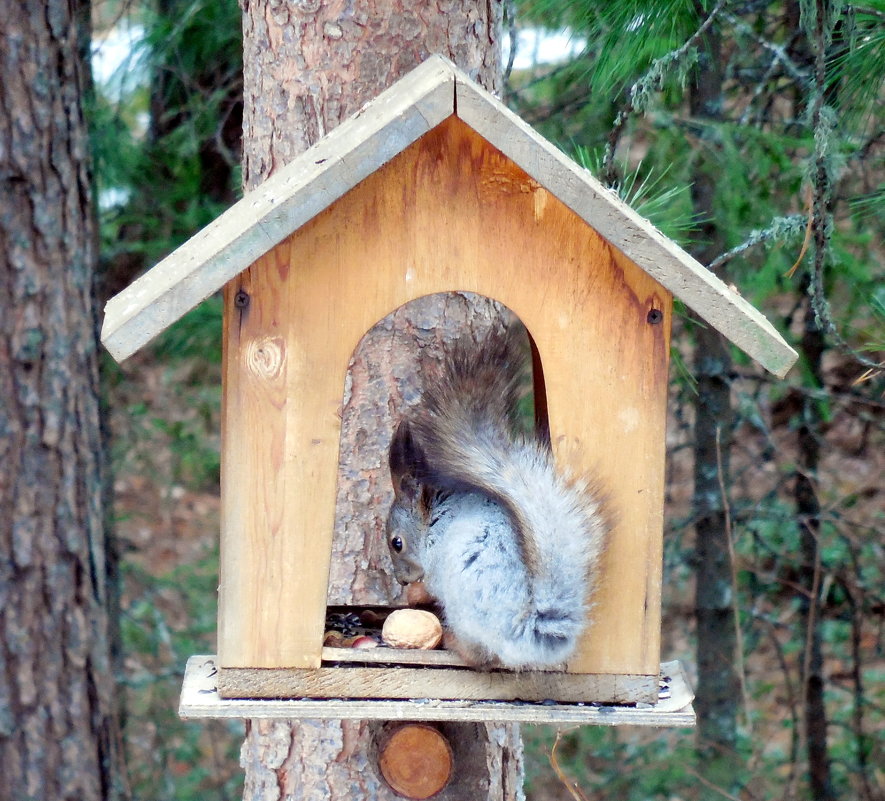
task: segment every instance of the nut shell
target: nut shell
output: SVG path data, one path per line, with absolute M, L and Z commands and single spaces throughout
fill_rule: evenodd
M 437 616 L 428 611 L 413 609 L 401 609 L 393 611 L 387 618 L 382 629 L 382 637 L 387 644 L 396 648 L 429 650 L 435 648 L 439 643 L 442 637 L 442 626 Z
M 324 633 L 323 646 L 338 647 L 347 647 L 345 643 L 345 637 L 340 631 L 331 630 Z

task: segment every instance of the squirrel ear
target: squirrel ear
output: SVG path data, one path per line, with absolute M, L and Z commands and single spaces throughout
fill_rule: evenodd
M 413 499 L 417 496 L 420 475 L 424 468 L 424 456 L 413 435 L 408 420 L 402 419 L 394 434 L 389 450 L 389 467 L 396 497 L 403 495 Z

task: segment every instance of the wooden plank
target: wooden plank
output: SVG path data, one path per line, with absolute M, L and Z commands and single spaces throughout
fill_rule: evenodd
M 680 664 L 672 662 L 661 665 L 661 676 L 670 679 L 662 682 L 662 690 L 656 703 L 627 706 L 572 704 L 539 704 L 522 702 L 421 700 L 265 699 L 223 699 L 217 692 L 218 667 L 215 656 L 193 656 L 187 661 L 179 709 L 180 717 L 187 719 L 224 718 L 231 719 L 341 719 L 366 720 L 499 721 L 539 724 L 576 725 L 695 726 L 695 716 L 691 704 L 694 697 Z
M 453 112 L 454 92 L 451 65 L 438 57 L 425 62 L 245 197 L 106 304 L 101 340 L 116 360 L 122 361 L 245 269 L 251 263 Z
M 444 650 L 400 649 L 383 646 L 369 649 L 331 647 L 327 646 L 322 648 L 322 661 L 326 663 L 331 662 L 336 663 L 389 664 L 439 666 L 470 668 L 455 652 Z
M 278 247 L 264 256 L 225 288 L 222 417 L 221 528 L 218 648 L 224 666 L 261 666 L 320 667 L 334 516 L 340 394 L 347 362 L 345 353 L 339 353 L 333 375 L 336 391 L 333 397 L 310 389 L 311 377 L 317 370 L 332 369 L 321 346 L 304 349 L 298 311 L 292 308 L 297 299 L 287 248 Z M 237 302 L 237 294 L 250 300 Z
M 325 698 L 382 698 L 395 699 L 426 698 L 480 700 L 503 700 L 624 703 L 651 702 L 657 697 L 658 676 L 625 676 L 606 674 L 577 674 L 529 671 L 515 673 L 452 668 L 416 667 L 347 666 L 301 669 L 220 668 L 218 679 L 219 694 L 223 697 L 258 698 L 306 697 Z
M 671 294 L 593 231 L 579 217 L 454 116 L 394 158 L 234 281 L 253 298 L 245 311 L 231 309 L 234 292 L 227 297 L 225 326 L 230 345 L 225 371 L 222 562 L 219 649 L 223 667 L 308 667 L 318 663 L 335 497 L 340 421 L 347 361 L 363 333 L 395 308 L 421 295 L 462 289 L 493 297 L 513 309 L 533 335 L 544 369 L 548 415 L 557 459 L 563 467 L 600 476 L 616 521 L 594 607 L 594 621 L 569 669 L 583 673 L 652 674 L 659 666 L 661 549 L 664 478 L 664 444 Z M 372 486 L 390 490 L 382 453 L 363 475 Z M 387 508 L 382 500 L 364 525 L 380 533 Z M 266 371 L 270 351 L 282 353 L 283 367 Z M 651 309 L 661 312 L 659 324 L 647 322 Z
M 783 377 L 799 356 L 760 312 L 605 187 L 589 173 L 551 144 L 505 106 L 453 67 L 456 75 L 457 115 L 593 227 L 612 244 L 736 345 L 774 374 Z

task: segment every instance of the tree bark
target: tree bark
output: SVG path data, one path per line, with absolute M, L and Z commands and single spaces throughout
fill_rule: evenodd
M 794 490 L 798 522 L 800 527 L 801 559 L 800 579 L 802 591 L 799 597 L 804 648 L 801 669 L 805 699 L 804 734 L 807 745 L 810 784 L 813 798 L 817 801 L 832 801 L 835 795 L 830 776 L 830 761 L 827 744 L 827 715 L 824 694 L 825 683 L 821 625 L 820 503 L 817 492 L 817 477 L 820 460 L 820 438 L 824 423 L 819 399 L 807 393 L 802 398 L 801 420 L 797 434 L 798 446 L 798 465 Z M 816 389 L 823 386 L 822 358 L 826 348 L 825 340 L 809 301 L 805 311 L 804 328 L 800 346 L 805 366 Z
M 372 1 L 359 4 L 306 0 L 290 3 L 244 0 L 244 186 L 253 188 L 434 52 L 447 56 L 491 91 L 499 91 L 502 82 L 499 39 L 503 5 L 497 0 L 481 3 L 464 0 L 413 3 Z M 428 345 L 430 350 L 465 326 L 474 329 L 490 326 L 501 309 L 486 299 L 456 294 L 423 299 L 408 305 L 373 328 L 361 342 L 351 362 L 344 398 L 337 514 L 329 592 L 330 603 L 383 605 L 398 600 L 399 587 L 391 580 L 379 509 L 385 509 L 391 495 L 385 457 L 397 412 L 417 393 L 417 353 Z M 241 760 L 246 772 L 245 799 L 399 799 L 380 777 L 375 751 L 381 724 L 331 721 L 280 722 L 249 720 Z M 514 799 L 522 797 L 522 748 L 517 725 L 446 724 L 445 730 L 455 755 L 454 779 L 437 799 Z
M 108 572 L 112 566 L 104 518 L 104 449 L 100 413 L 97 331 L 93 286 L 97 255 L 96 224 L 90 184 L 87 131 L 81 108 L 87 72 L 89 4 L 51 0 L 46 3 L 19 3 L 0 16 L 0 394 L 0 549 L 0 798 L 78 800 L 126 798 L 111 655 L 112 622 L 107 610 L 115 598 Z
M 503 7 L 501 0 L 417 0 L 366 0 L 355 5 L 341 0 L 297 0 L 285 4 L 276 0 L 244 0 L 244 134 L 243 177 L 245 189 L 252 189 L 432 54 L 445 55 L 492 93 L 499 93 L 503 82 L 499 39 Z
M 695 705 L 698 717 L 697 748 L 700 771 L 709 784 L 705 792 L 712 798 L 721 798 L 720 790 L 730 794 L 742 771 L 735 749 L 739 685 L 736 669 L 736 636 L 733 619 L 733 592 L 726 504 L 722 489 L 729 485 L 729 458 L 733 413 L 730 394 L 731 358 L 727 344 L 717 332 L 700 321 L 697 329 L 694 364 L 697 387 L 694 457 L 694 488 L 696 599 L 698 687 Z M 694 117 L 714 121 L 721 118 L 722 82 L 719 33 L 712 28 L 699 40 L 698 61 L 690 95 L 691 112 Z M 723 251 L 723 236 L 716 223 L 715 195 L 718 176 L 715 160 L 715 146 L 711 143 L 713 158 L 702 158 L 695 171 L 691 188 L 694 214 L 702 221 L 700 243 L 693 255 L 707 265 Z

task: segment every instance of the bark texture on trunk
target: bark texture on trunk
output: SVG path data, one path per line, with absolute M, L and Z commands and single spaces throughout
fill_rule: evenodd
M 100 422 L 97 336 L 93 292 L 96 259 L 96 226 L 90 186 L 87 131 L 82 112 L 89 9 L 78 2 L 19 3 L 0 18 L 0 353 L 0 615 L 0 799 L 117 799 L 125 796 L 111 657 L 109 604 L 113 603 L 103 503 L 103 442 Z
M 243 177 L 245 189 L 252 189 L 432 54 L 444 55 L 493 93 L 500 93 L 502 83 L 500 40 L 503 0 L 366 0 L 357 4 L 340 0 L 297 0 L 287 3 L 264 0 L 240 0 L 244 10 L 244 132 Z
M 244 799 L 251 801 L 352 801 L 396 801 L 402 797 L 389 788 L 382 778 L 378 765 L 377 747 L 384 735 L 384 723 L 361 721 L 305 721 L 298 724 L 271 720 L 247 721 L 247 735 L 240 759 L 246 773 Z M 517 724 L 472 724 L 444 723 L 438 726 L 452 747 L 454 768 L 450 783 L 434 797 L 435 801 L 503 800 L 522 798 L 522 747 Z
M 371 1 L 354 5 L 341 0 L 282 3 L 244 0 L 244 186 L 253 188 L 434 52 L 448 57 L 492 92 L 501 87 L 499 33 L 504 4 L 496 0 L 479 3 L 466 0 L 409 3 Z M 417 399 L 417 354 L 428 347 L 430 351 L 465 327 L 476 330 L 492 325 L 500 309 L 488 300 L 457 294 L 426 298 L 401 308 L 366 334 L 352 360 L 344 396 L 337 514 L 329 593 L 330 603 L 390 603 L 401 591 L 386 570 L 387 553 L 375 511 L 391 496 L 385 458 L 397 410 Z M 379 776 L 375 751 L 381 725 L 364 722 L 311 721 L 299 722 L 249 721 L 241 761 L 246 771 L 246 799 L 399 799 Z M 522 797 L 522 745 L 516 725 L 447 724 L 445 730 L 455 755 L 454 778 L 437 799 L 516 799 Z
M 821 616 L 821 509 L 817 489 L 817 481 L 821 452 L 820 433 L 823 429 L 823 416 L 819 399 L 806 393 L 802 399 L 801 420 L 797 434 L 799 461 L 794 490 L 799 527 L 802 559 L 800 572 L 801 592 L 799 596 L 804 649 L 801 670 L 805 700 L 804 735 L 806 740 L 811 791 L 815 801 L 832 801 L 835 797 L 830 774 L 830 758 L 827 745 L 827 713 L 824 695 L 825 684 Z M 822 358 L 827 347 L 810 302 L 805 311 L 804 330 L 800 345 L 806 368 L 817 388 L 824 385 Z

